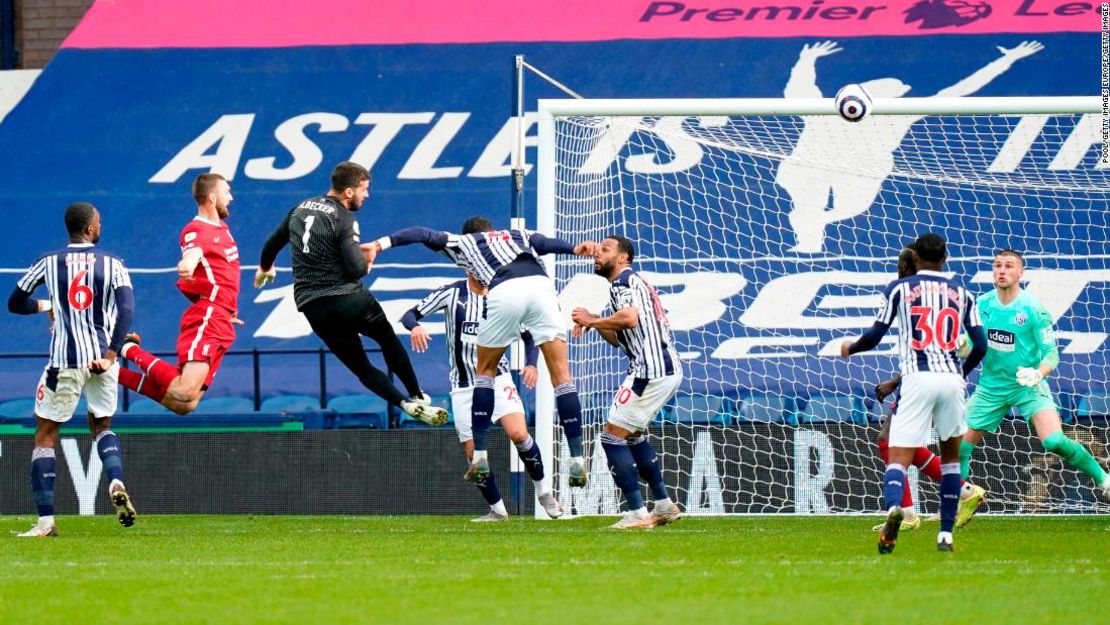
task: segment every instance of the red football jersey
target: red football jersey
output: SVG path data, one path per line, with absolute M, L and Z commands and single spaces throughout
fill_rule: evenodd
M 234 314 L 238 311 L 237 301 L 240 284 L 240 265 L 238 248 L 226 224 L 221 221 L 216 225 L 197 216 L 181 230 L 180 241 L 182 253 L 190 249 L 198 248 L 204 253 L 194 272 L 191 281 L 178 279 L 177 285 L 180 291 L 192 302 L 203 300 L 210 301 Z

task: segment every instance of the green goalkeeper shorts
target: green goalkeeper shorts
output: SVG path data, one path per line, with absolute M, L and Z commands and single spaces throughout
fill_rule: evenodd
M 977 388 L 967 404 L 967 419 L 969 428 L 989 432 L 995 432 L 1012 407 L 1016 407 L 1026 422 L 1030 422 L 1034 415 L 1041 411 L 1051 409 L 1060 412 L 1047 383 L 1043 381 L 1035 387 L 1027 387 L 1019 386 L 1010 392 L 1001 392 Z

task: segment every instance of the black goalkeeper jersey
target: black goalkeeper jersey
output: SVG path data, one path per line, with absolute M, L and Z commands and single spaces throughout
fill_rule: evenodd
M 312 300 L 324 297 L 352 294 L 364 289 L 362 279 L 367 273 L 367 264 L 360 248 L 359 227 L 351 212 L 336 199 L 328 196 L 320 196 L 304 200 L 288 214 L 263 247 L 260 264 L 264 268 L 272 267 L 278 252 L 288 243 L 291 248 L 295 303 L 299 309 Z

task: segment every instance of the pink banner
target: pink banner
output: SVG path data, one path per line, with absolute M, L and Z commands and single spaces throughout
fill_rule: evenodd
M 98 0 L 63 45 L 70 48 L 192 48 L 441 43 L 535 42 L 768 37 L 845 37 L 883 35 L 1086 32 L 1099 32 L 1101 2 L 1052 0 L 432 0 L 388 3 L 370 0 Z

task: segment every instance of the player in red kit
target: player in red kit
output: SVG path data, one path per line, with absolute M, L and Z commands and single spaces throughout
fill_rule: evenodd
M 185 415 L 193 411 L 208 388 L 235 336 L 234 325 L 243 323 L 237 319 L 240 268 L 238 248 L 225 221 L 232 198 L 229 183 L 219 174 L 210 173 L 198 176 L 193 183 L 193 194 L 197 204 L 197 216 L 183 228 L 180 237 L 182 257 L 178 265 L 178 288 L 191 303 L 182 316 L 177 344 L 178 366 L 173 366 L 140 348 L 138 335 L 131 334 L 121 350 L 121 355 L 136 366 L 139 370 L 121 370 L 120 384 L 158 401 L 177 414 Z

